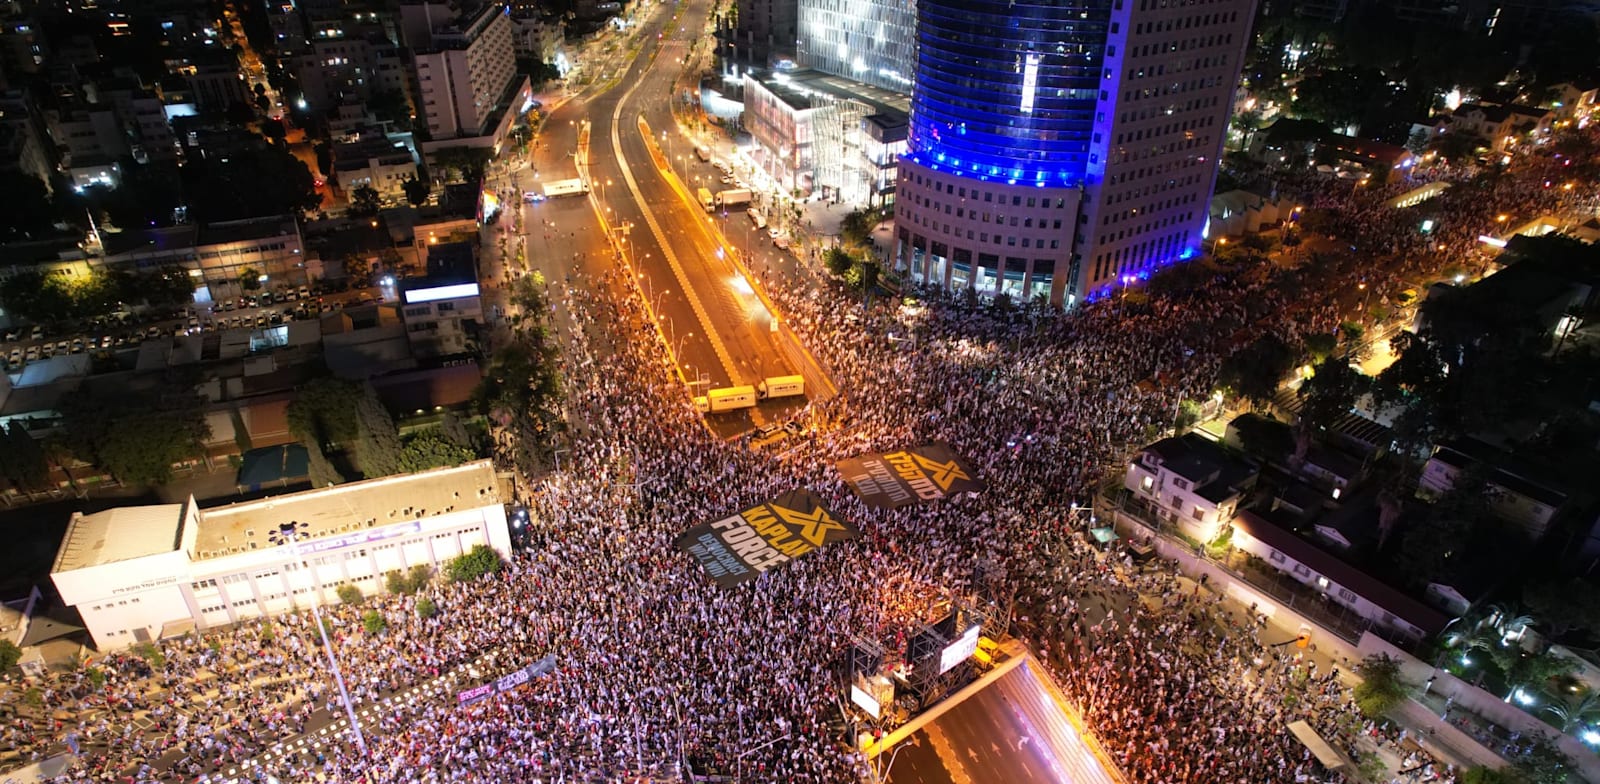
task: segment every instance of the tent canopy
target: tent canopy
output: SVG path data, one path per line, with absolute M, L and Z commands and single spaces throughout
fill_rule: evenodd
M 1290 723 L 1287 728 L 1306 748 L 1310 750 L 1322 765 L 1332 771 L 1342 770 L 1346 764 L 1345 757 L 1340 754 L 1321 738 L 1319 734 L 1305 722 L 1301 720 Z

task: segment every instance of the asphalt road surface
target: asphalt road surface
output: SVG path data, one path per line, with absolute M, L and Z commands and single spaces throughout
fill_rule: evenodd
M 588 285 L 619 263 L 627 265 L 641 295 L 648 297 L 685 378 L 699 395 L 709 388 L 758 383 L 763 378 L 798 373 L 771 328 L 771 315 L 728 256 L 738 247 L 748 247 L 756 237 L 742 231 L 731 243 L 718 232 L 719 224 L 735 218 L 707 215 L 685 187 L 668 177 L 668 154 L 693 149 L 671 122 L 667 101 L 693 40 L 705 29 L 710 3 L 696 0 L 671 8 L 649 8 L 635 38 L 636 54 L 621 47 L 597 68 L 616 77 L 567 100 L 551 112 L 529 164 L 510 175 L 518 191 L 539 190 L 545 181 L 579 177 L 580 142 L 587 126 L 587 174 L 594 187 L 588 197 L 561 197 L 522 206 L 528 266 L 544 273 L 551 286 Z M 759 409 L 708 416 L 712 429 L 725 436 L 740 433 L 761 422 L 782 420 L 804 404 L 799 398 L 765 402 Z M 639 120 L 643 112 L 653 137 L 648 142 Z M 732 213 L 748 223 L 742 211 Z
M 1008 784 L 1114 784 L 1114 780 L 1092 754 L 1082 738 L 1053 700 L 1046 686 L 1032 673 L 1030 661 L 970 697 L 896 747 L 887 778 L 893 784 L 978 784 L 984 782 L 1004 782 Z

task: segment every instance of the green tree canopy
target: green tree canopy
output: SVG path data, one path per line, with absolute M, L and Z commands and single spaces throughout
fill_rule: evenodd
M 1260 337 L 1224 360 L 1219 368 L 1219 381 L 1239 395 L 1258 404 L 1263 404 L 1273 399 L 1280 385 L 1294 366 L 1297 352 L 1275 335 L 1268 334 Z
M 198 221 L 211 222 L 285 214 L 301 215 L 319 208 L 322 196 L 316 191 L 313 177 L 307 166 L 282 146 L 262 145 L 256 148 L 232 151 L 225 157 L 201 158 L 189 162 L 184 168 L 185 187 L 192 217 Z
M 74 455 L 110 473 L 122 482 L 134 484 L 161 484 L 172 478 L 172 465 L 198 456 L 211 429 L 204 419 L 202 402 L 181 379 L 170 379 L 164 388 L 149 392 L 85 393 L 63 399 L 61 407 L 66 433 L 66 442 Z
M 358 448 L 358 458 L 363 475 L 368 479 L 396 474 L 404 471 L 404 449 L 392 417 L 384 407 L 372 386 L 368 384 L 363 386 L 361 395 L 357 398 L 355 406 Z
M 1572 577 L 1564 579 L 1546 579 L 1531 583 L 1523 589 L 1522 599 L 1542 627 L 1554 638 L 1575 630 L 1592 632 L 1600 631 L 1600 588 L 1583 578 Z
M 1355 688 L 1354 695 L 1358 708 L 1369 718 L 1380 718 L 1406 699 L 1408 690 L 1401 678 L 1400 662 L 1382 653 L 1364 658 L 1354 669 L 1362 680 Z
M 354 189 L 350 196 L 349 214 L 359 217 L 367 217 L 376 216 L 380 211 L 382 206 L 380 194 L 369 185 L 363 185 Z
M 458 445 L 445 436 L 440 428 L 429 428 L 413 434 L 406 439 L 400 458 L 401 471 L 412 473 L 440 467 L 456 466 L 475 459 L 477 455 L 473 450 Z
M 288 406 L 286 415 L 290 432 L 299 440 L 310 443 L 332 443 L 347 447 L 354 444 L 357 434 L 355 410 L 356 401 L 363 392 L 360 387 L 352 383 L 331 377 L 323 377 L 312 380 L 296 390 L 294 398 Z
M 0 639 L 0 674 L 6 673 L 15 666 L 20 659 L 22 653 L 19 647 L 15 643 L 8 639 Z
M 445 571 L 452 581 L 463 582 L 477 579 L 485 575 L 498 572 L 502 565 L 499 554 L 485 545 L 479 544 L 473 546 L 468 552 L 448 562 Z

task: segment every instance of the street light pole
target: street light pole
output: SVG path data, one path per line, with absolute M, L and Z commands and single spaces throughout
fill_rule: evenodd
M 359 753 L 364 761 L 368 755 L 368 750 L 334 650 L 329 639 L 320 609 L 322 601 L 322 585 L 316 568 L 299 559 L 298 535 L 307 527 L 305 523 L 289 521 L 268 532 L 268 537 L 274 544 L 287 545 L 292 557 L 311 573 L 313 587 L 316 592 L 316 599 L 312 605 L 312 612 L 328 662 L 334 676 Z

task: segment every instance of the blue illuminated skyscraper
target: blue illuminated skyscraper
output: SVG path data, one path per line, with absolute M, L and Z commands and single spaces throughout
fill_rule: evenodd
M 1196 256 L 1255 4 L 1254 0 L 917 0 L 917 63 L 908 151 L 898 170 L 894 265 L 919 281 L 1026 300 L 1041 298 L 1068 305 L 1142 279 L 1166 264 Z
M 1032 3 L 1003 0 L 924 0 L 918 8 L 918 57 L 909 145 L 918 157 L 959 171 L 1025 183 L 1059 187 L 1081 183 L 1089 152 L 1109 5 L 1089 3 Z

